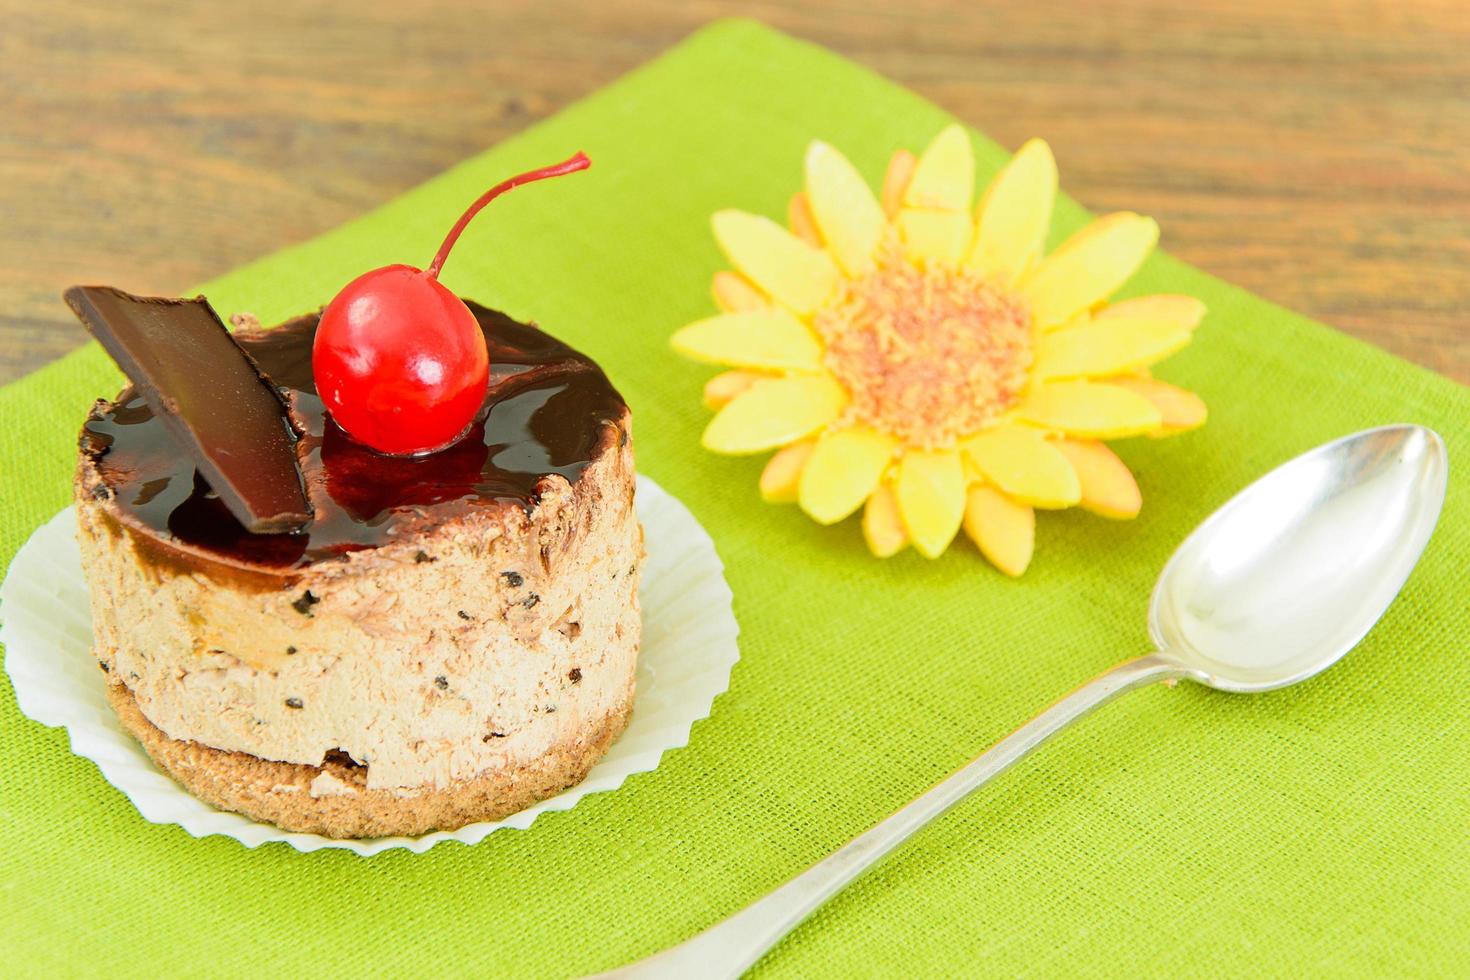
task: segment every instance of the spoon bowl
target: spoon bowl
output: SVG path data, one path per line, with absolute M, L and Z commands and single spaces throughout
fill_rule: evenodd
M 1326 669 L 1353 648 L 1382 616 L 1413 569 L 1435 526 L 1444 498 L 1448 472 L 1447 448 L 1436 432 L 1419 426 L 1397 425 L 1362 431 L 1322 446 L 1275 469 L 1246 488 L 1197 528 L 1175 552 L 1158 579 L 1150 607 L 1150 632 L 1162 658 L 1178 665 L 1188 678 L 1222 690 L 1252 693 L 1290 685 Z

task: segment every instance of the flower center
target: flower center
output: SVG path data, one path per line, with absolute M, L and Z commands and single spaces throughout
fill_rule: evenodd
M 991 422 L 1017 402 L 1024 390 L 1034 354 L 1029 312 L 1017 297 L 996 288 L 971 271 L 941 267 L 919 270 L 901 259 L 886 255 L 873 272 L 847 282 L 836 300 L 816 314 L 813 325 L 826 343 L 825 365 L 850 393 L 849 421 L 865 423 L 895 436 L 906 444 L 929 449 L 946 448 Z

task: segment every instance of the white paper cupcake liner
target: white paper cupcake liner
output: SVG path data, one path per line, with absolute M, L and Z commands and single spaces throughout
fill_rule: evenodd
M 365 856 L 400 846 L 418 854 L 445 840 L 473 844 L 501 828 L 528 828 L 540 813 L 570 809 L 586 795 L 617 789 L 631 774 L 654 770 L 667 750 L 687 745 L 693 723 L 708 716 L 715 697 L 726 690 L 738 652 L 732 597 L 712 540 L 687 509 L 649 478 L 639 476 L 636 503 L 648 553 L 640 588 L 643 628 L 634 712 L 627 730 L 581 783 L 504 819 L 413 837 L 343 840 L 292 832 L 212 807 L 191 796 L 153 764 L 140 745 L 123 729 L 106 700 L 104 678 L 94 659 L 87 587 L 80 564 L 74 512 L 69 507 L 35 532 L 17 554 L 0 589 L 0 637 L 5 647 L 5 662 L 21 711 L 33 720 L 68 731 L 73 752 L 94 762 L 109 783 L 124 793 L 147 821 L 178 824 L 193 836 L 225 835 L 251 847 L 280 840 L 301 851 L 343 847 Z

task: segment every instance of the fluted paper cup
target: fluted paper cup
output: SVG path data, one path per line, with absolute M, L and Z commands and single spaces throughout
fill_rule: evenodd
M 105 679 L 94 659 L 87 587 L 80 564 L 74 512 L 68 507 L 34 533 L 17 554 L 0 589 L 0 640 L 5 644 L 5 663 L 22 713 L 44 725 L 67 728 L 73 752 L 94 762 L 102 773 L 150 822 L 178 824 L 193 836 L 225 835 L 250 847 L 282 841 L 301 851 L 343 847 L 365 856 L 400 847 L 420 853 L 445 840 L 473 845 L 500 828 L 527 828 L 544 812 L 570 809 L 587 794 L 617 790 L 630 775 L 655 769 L 666 751 L 687 745 L 693 723 L 709 715 L 715 697 L 726 690 L 739 649 L 731 595 L 712 541 L 688 510 L 649 478 L 639 476 L 636 509 L 645 529 L 647 557 L 640 587 L 643 628 L 634 711 L 628 729 L 581 783 L 501 820 L 412 837 L 342 840 L 289 831 L 215 808 L 193 797 L 155 766 L 140 745 L 123 729 L 106 700 Z

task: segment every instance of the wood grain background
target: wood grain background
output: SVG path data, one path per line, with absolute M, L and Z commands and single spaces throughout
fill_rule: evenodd
M 108 282 L 144 292 L 175 293 L 249 259 L 330 228 L 547 115 L 649 58 L 714 17 L 743 13 L 832 48 L 916 90 L 1010 146 L 1040 134 L 1054 146 L 1069 190 L 1094 209 L 1137 209 L 1160 219 L 1166 248 L 1216 274 L 1467 383 L 1470 375 L 1470 5 L 1462 0 L 1111 0 L 1047 3 L 1032 0 L 840 0 L 733 3 L 716 0 L 582 0 L 572 3 L 373 0 L 209 3 L 168 0 L 122 3 L 0 1 L 0 381 L 12 380 L 85 339 L 58 296 L 74 281 Z

